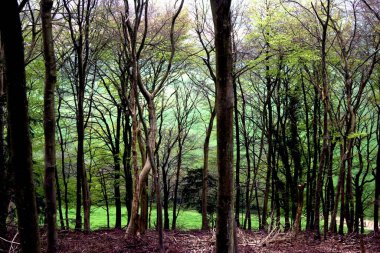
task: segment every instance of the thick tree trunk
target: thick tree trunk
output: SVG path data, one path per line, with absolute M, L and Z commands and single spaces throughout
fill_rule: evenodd
M 7 185 L 8 187 L 7 178 L 7 168 L 5 164 L 4 127 L 5 127 L 4 115 L 5 117 L 4 107 L 6 98 L 4 90 L 5 82 L 5 75 L 4 56 L 3 45 L 1 37 L 1 32 L 0 34 L 0 182 L 3 182 L 0 186 L 0 237 L 5 237 L 6 231 L 6 224 L 8 201 L 8 192 Z
M 15 197 L 16 201 L 19 235 L 22 252 L 38 253 L 41 251 L 38 227 L 38 222 L 35 193 L 32 168 L 32 148 L 31 144 L 28 111 L 28 106 L 26 90 L 26 83 L 23 40 L 17 0 L 12 1 L 1 1 L 0 6 L 0 31 L 2 35 L 2 40 L 4 44 L 4 50 L 6 69 L 7 97 L 8 117 L 8 127 L 10 155 L 10 165 L 15 178 Z
M 9 185 L 8 174 L 8 167 L 6 164 L 6 158 L 4 136 L 4 131 L 6 123 L 5 118 L 5 106 L 6 102 L 5 85 L 5 76 L 4 53 L 2 40 L 0 31 L 0 182 L 2 182 L 0 185 L 0 237 L 6 238 L 7 230 L 6 221 L 8 214 L 9 193 L 8 189 Z M 3 249 L 2 245 L 6 242 L 0 242 L 0 249 Z
M 138 128 L 137 107 L 136 102 L 137 104 L 137 69 L 135 65 L 132 70 L 133 75 L 130 94 L 130 107 L 132 119 L 132 134 L 131 138 L 132 156 L 132 165 L 134 176 L 134 187 L 132 203 L 131 214 L 130 223 L 129 221 L 128 227 L 126 231 L 126 236 L 135 236 L 139 229 L 139 217 L 138 212 L 139 206 L 139 202 L 141 194 L 142 176 L 147 176 L 145 164 L 140 176 L 138 166 L 137 147 L 137 134 Z
M 153 187 L 155 188 L 156 200 L 157 224 L 157 228 L 159 236 L 159 247 L 162 252 L 164 248 L 163 241 L 163 235 L 162 208 L 160 188 L 159 182 L 160 182 L 159 178 L 159 174 L 154 160 L 154 156 L 156 145 L 157 124 L 155 104 L 153 98 L 151 98 L 146 102 L 148 102 L 149 122 L 150 128 L 148 132 L 147 147 L 147 162 L 149 161 L 153 174 L 153 178 L 154 182 Z
M 231 4 L 230 0 L 219 1 L 211 0 L 211 6 L 214 25 L 216 57 L 216 87 L 217 135 L 217 153 L 218 175 L 219 175 L 217 215 L 216 236 L 216 252 L 236 252 L 234 211 L 233 192 L 234 183 L 233 182 L 233 111 L 234 107 L 232 73 L 232 48 L 231 33 L 232 29 L 230 8 Z
M 57 243 L 56 220 L 56 177 L 56 160 L 55 137 L 55 87 L 57 78 L 56 75 L 56 63 L 54 51 L 54 47 L 52 29 L 52 17 L 51 12 L 53 4 L 53 0 L 41 0 L 41 10 L 42 32 L 43 44 L 44 48 L 45 70 L 44 106 L 44 125 L 45 147 L 45 176 L 44 185 L 46 206 L 47 236 L 47 252 L 51 253 L 56 252 L 58 247 Z

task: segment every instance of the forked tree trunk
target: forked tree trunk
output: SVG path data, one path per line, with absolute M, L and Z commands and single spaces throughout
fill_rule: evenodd
M 211 0 L 211 7 L 214 24 L 216 59 L 216 103 L 217 125 L 217 155 L 218 173 L 219 177 L 218 182 L 218 196 L 217 213 L 216 236 L 216 252 L 236 252 L 234 210 L 234 203 L 233 158 L 233 112 L 234 106 L 232 68 L 232 50 L 231 31 L 232 31 L 230 10 L 231 4 L 231 0 Z
M 136 100 L 137 92 L 137 70 L 135 65 L 132 70 L 132 74 L 133 76 L 131 85 L 130 98 L 130 107 L 132 119 L 132 136 L 131 140 L 132 160 L 132 165 L 134 176 L 134 188 L 132 201 L 131 216 L 126 232 L 126 236 L 135 236 L 139 228 L 138 223 L 139 219 L 138 214 L 139 204 L 141 184 L 141 177 L 139 174 L 137 152 L 137 138 L 138 124 Z
M 22 252 L 37 253 L 41 252 L 40 245 L 40 239 L 38 227 L 38 220 L 35 193 L 35 189 L 33 181 L 32 162 L 32 145 L 31 145 L 26 87 L 25 63 L 24 58 L 24 47 L 21 27 L 21 23 L 18 8 L 18 4 L 16 0 L 0 1 L 0 29 L 4 46 L 4 51 L 6 68 L 7 92 L 8 122 L 8 127 L 10 158 L 10 165 L 14 175 L 15 191 L 15 196 L 17 211 L 18 225 L 20 244 Z

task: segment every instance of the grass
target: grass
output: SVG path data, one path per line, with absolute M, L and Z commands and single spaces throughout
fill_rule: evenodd
M 194 210 L 180 210 L 177 220 L 177 228 L 183 230 L 201 229 L 201 222 L 202 221 L 201 214 Z M 90 221 L 91 229 L 94 230 L 103 228 L 107 228 L 107 215 L 105 207 L 92 207 Z M 109 210 L 110 228 L 113 228 L 115 224 L 116 214 L 116 210 L 114 206 L 111 206 Z M 73 209 L 69 209 L 69 213 L 70 227 L 73 228 L 75 227 L 75 215 L 76 211 L 74 207 Z M 125 206 L 122 209 L 122 227 L 125 227 L 127 224 L 127 212 Z M 156 224 L 156 209 L 152 209 L 151 216 L 151 228 Z M 172 215 L 172 211 L 170 208 L 169 213 L 170 227 L 171 225 Z
M 195 210 L 185 210 L 183 209 L 179 211 L 177 222 L 177 229 L 182 230 L 188 230 L 199 229 L 201 228 L 202 220 L 201 214 Z M 107 226 L 107 216 L 105 207 L 92 207 L 91 210 L 91 218 L 90 216 L 91 229 L 94 230 L 108 227 Z M 115 224 L 116 214 L 116 210 L 114 206 L 110 206 L 109 213 L 110 224 L 110 228 L 113 228 Z M 258 219 L 256 214 L 252 214 L 251 220 L 252 230 L 259 230 L 259 224 Z M 75 208 L 71 208 L 73 209 L 69 209 L 69 213 L 70 227 L 73 228 L 75 227 Z M 127 212 L 125 206 L 122 209 L 122 227 L 127 226 Z M 154 227 L 156 223 L 156 209 L 152 209 L 151 214 L 151 220 L 150 227 Z M 172 216 L 173 214 L 172 209 L 169 209 L 169 222 L 171 228 Z M 242 225 L 244 221 L 244 214 L 241 214 L 240 219 Z M 210 221 L 211 224 L 215 224 L 215 214 Z M 284 217 L 281 218 L 281 223 L 284 224 Z M 270 219 L 267 220 L 270 222 Z
M 182 209 L 179 213 L 177 220 L 177 229 L 182 230 L 192 230 L 201 228 L 202 220 L 201 214 L 195 210 L 186 210 Z M 90 221 L 92 230 L 107 228 L 107 216 L 105 207 L 95 207 L 95 206 L 91 208 L 91 214 Z M 113 228 L 115 224 L 116 214 L 116 210 L 114 206 L 111 206 L 109 210 L 110 228 Z M 73 209 L 69 209 L 69 213 L 70 227 L 73 228 L 75 227 L 75 208 L 71 208 Z M 258 218 L 256 214 L 252 214 L 251 221 L 251 225 L 253 230 L 258 230 L 259 226 Z M 122 227 L 127 226 L 127 212 L 125 206 L 122 209 Z M 156 209 L 152 209 L 151 216 L 151 220 L 150 227 L 154 227 L 156 223 Z M 302 229 L 305 229 L 306 221 L 305 217 L 302 217 Z M 172 211 L 170 208 L 169 213 L 169 218 L 170 226 L 171 228 L 172 215 Z M 241 214 L 240 219 L 242 226 L 244 223 L 244 214 Z M 322 217 L 321 218 L 320 225 L 322 231 L 324 221 Z M 366 227 L 364 231 L 369 232 L 372 230 L 372 227 Z M 281 217 L 281 224 L 284 224 L 284 217 Z M 215 223 L 214 219 L 210 219 L 211 224 Z M 347 231 L 346 225 L 344 229 L 346 233 Z M 270 225 L 270 218 L 268 218 L 268 222 Z M 337 219 L 337 223 L 339 224 L 339 219 Z M 215 214 L 213 218 L 215 219 Z

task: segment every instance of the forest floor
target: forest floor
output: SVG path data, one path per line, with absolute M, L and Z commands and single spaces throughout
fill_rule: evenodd
M 364 236 L 354 235 L 339 236 L 337 235 L 327 237 L 327 239 L 319 241 L 314 239 L 312 234 L 302 233 L 296 237 L 289 233 L 275 233 L 267 234 L 260 232 L 250 232 L 238 230 L 237 235 L 239 252 L 269 253 L 296 252 L 309 252 L 314 253 L 329 252 L 333 253 L 344 252 L 362 252 L 371 253 L 380 252 L 380 235 L 369 234 Z M 145 234 L 133 239 L 125 239 L 125 230 L 99 230 L 86 234 L 81 232 L 67 231 L 59 231 L 59 252 L 72 253 L 117 253 L 128 252 L 133 253 L 158 252 L 158 236 L 156 231 L 152 230 L 148 230 Z M 172 231 L 164 233 L 165 253 L 202 253 L 215 252 L 215 231 L 206 231 L 194 230 L 192 231 Z M 43 247 L 46 248 L 46 235 L 43 235 Z

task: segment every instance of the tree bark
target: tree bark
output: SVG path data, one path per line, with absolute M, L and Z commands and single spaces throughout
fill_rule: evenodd
M 208 195 L 208 168 L 209 148 L 209 144 L 213 126 L 213 123 L 216 116 L 216 110 L 215 106 L 212 110 L 208 126 L 206 130 L 206 135 L 203 148 L 204 157 L 203 158 L 203 170 L 202 175 L 203 173 L 202 184 L 202 230 L 208 230 L 209 228 L 209 223 L 207 215 L 207 209 L 208 205 L 207 201 Z
M 38 253 L 41 251 L 40 246 L 40 238 L 38 228 L 38 220 L 32 168 L 32 148 L 31 144 L 28 111 L 24 54 L 24 49 L 20 18 L 18 8 L 18 3 L 15 1 L 1 1 L 0 6 L 0 31 L 2 35 L 2 40 L 4 44 L 4 51 L 6 68 L 7 92 L 8 122 L 8 127 L 10 154 L 10 165 L 15 178 L 15 195 L 21 248 L 22 252 Z
M 173 207 L 172 226 L 172 230 L 176 229 L 177 213 L 177 202 L 178 192 L 179 182 L 180 172 L 182 164 L 183 143 L 182 132 L 182 127 L 184 126 L 180 126 L 178 123 L 178 145 L 177 164 L 176 173 L 174 191 Z
M 330 0 L 328 0 L 327 5 L 325 9 L 326 13 L 326 19 L 324 22 L 318 15 L 318 13 L 315 13 L 319 18 L 320 25 L 322 26 L 321 49 L 321 61 L 322 83 L 323 85 L 321 93 L 321 99 L 323 103 L 324 108 L 323 129 L 323 137 L 322 152 L 320 156 L 319 163 L 317 179 L 316 184 L 315 195 L 314 218 L 314 226 L 315 236 L 318 240 L 320 237 L 320 219 L 319 215 L 320 211 L 320 206 L 322 191 L 323 176 L 325 172 L 326 165 L 326 161 L 329 157 L 329 148 L 330 134 L 328 126 L 330 107 L 330 94 L 328 81 L 327 58 L 327 42 L 328 30 L 330 18 L 330 12 L 331 4 Z M 314 5 L 312 6 L 315 12 Z
M 133 183 L 131 167 L 131 138 L 132 136 L 130 122 L 130 117 L 127 111 L 127 108 L 124 108 L 124 118 L 123 137 L 124 149 L 122 162 L 123 160 L 123 166 L 125 179 L 126 197 L 126 207 L 127 211 L 128 223 L 129 224 L 131 216 L 131 212 L 133 195 Z
M 236 189 L 235 206 L 235 220 L 238 228 L 239 226 L 240 228 L 240 222 L 239 218 L 240 212 L 240 197 L 241 193 L 240 184 L 240 142 L 239 121 L 239 113 L 237 103 L 237 84 L 236 80 L 233 81 L 234 93 L 234 116 L 235 130 L 236 152 L 236 172 L 235 185 Z M 246 192 L 248 192 L 249 191 L 247 187 Z M 245 155 L 249 157 L 249 154 Z
M 298 185 L 298 195 L 297 208 L 295 220 L 294 225 L 294 231 L 296 234 L 300 232 L 301 228 L 302 209 L 303 207 L 303 195 L 305 184 L 300 184 L 302 185 Z
M 4 136 L 4 132 L 6 124 L 5 117 L 6 94 L 5 93 L 5 75 L 4 54 L 4 50 L 0 31 L 0 182 L 2 182 L 0 185 L 0 237 L 6 238 L 7 231 L 6 220 L 8 215 L 9 191 L 8 167 L 6 164 L 6 156 Z M 0 242 L 0 249 L 3 249 L 3 245 L 6 246 L 5 242 Z
M 55 137 L 55 87 L 57 78 L 56 73 L 56 64 L 53 39 L 52 26 L 52 17 L 51 12 L 53 5 L 53 0 L 41 0 L 41 10 L 42 34 L 44 50 L 43 50 L 45 62 L 45 77 L 44 100 L 44 125 L 45 147 L 45 174 L 44 185 L 46 205 L 47 236 L 47 252 L 52 253 L 56 252 L 58 248 L 57 242 L 56 221 L 56 179 L 55 175 L 56 171 L 56 160 Z
M 234 211 L 233 194 L 234 181 L 233 180 L 233 111 L 234 107 L 232 73 L 232 67 L 231 14 L 230 12 L 231 0 L 220 0 L 222 1 L 211 0 L 211 6 L 214 25 L 216 57 L 216 104 L 217 126 L 217 155 L 218 173 L 219 177 L 218 182 L 218 196 L 217 213 L 216 236 L 216 252 L 236 252 Z
M 116 134 L 115 137 L 115 149 L 113 153 L 114 165 L 114 187 L 115 207 L 116 211 L 115 224 L 115 228 L 121 229 L 121 205 L 120 184 L 120 169 L 121 171 L 120 164 L 120 146 L 121 124 L 121 114 L 122 112 L 120 107 L 118 107 L 117 110 Z
M 380 199 L 380 147 L 377 152 L 376 168 L 375 177 L 375 193 L 374 212 L 374 231 L 375 233 L 379 233 L 379 219 Z M 379 148 L 380 146 L 380 116 L 378 116 L 378 120 L 377 125 L 378 136 L 379 136 L 377 141 L 378 143 Z
M 58 103 L 58 107 L 57 112 L 58 110 L 57 120 L 56 122 L 58 130 L 59 138 L 60 151 L 61 161 L 61 170 L 64 188 L 64 193 L 65 213 L 65 223 L 66 229 L 69 229 L 69 219 L 68 214 L 69 210 L 68 203 L 68 183 L 66 178 L 65 167 L 65 143 L 63 140 L 63 135 L 61 125 L 60 126 L 61 112 L 62 98 L 59 94 Z

